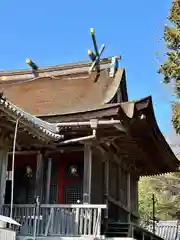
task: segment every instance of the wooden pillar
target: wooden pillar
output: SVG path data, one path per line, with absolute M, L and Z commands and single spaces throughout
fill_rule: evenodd
M 39 152 L 37 155 L 37 161 L 36 176 L 36 180 L 35 193 L 35 197 L 37 197 L 38 195 L 40 202 L 42 202 L 42 198 L 43 184 L 43 157 L 42 153 Z
M 108 216 L 109 218 L 108 209 L 108 204 L 109 188 L 109 159 L 107 159 L 105 160 L 104 175 L 104 203 L 106 204 L 107 208 L 106 210 L 105 208 L 104 217 L 105 222 L 104 226 L 104 230 L 107 231 L 108 227 Z
M 136 185 L 136 211 L 138 216 L 139 210 L 139 193 L 138 195 L 139 191 L 139 176 L 137 176 Z
M 132 222 L 131 221 L 131 175 L 129 172 L 127 175 L 127 200 L 128 214 L 128 223 Z
M 46 196 L 45 203 L 48 204 L 50 200 L 50 191 L 51 177 L 52 162 L 52 159 L 50 158 L 48 158 L 48 165 L 47 172 L 47 176 L 46 180 L 47 178 L 46 185 Z
M 0 206 L 1 208 L 4 203 L 5 199 L 6 182 L 7 172 L 8 156 L 8 151 L 7 151 L 4 149 L 0 149 Z
M 105 176 L 104 183 L 104 199 L 105 199 L 104 203 L 107 204 L 108 202 L 109 188 L 109 160 L 108 158 L 105 162 L 104 175 Z
M 91 202 L 91 180 L 92 164 L 92 152 L 91 145 L 89 144 L 84 144 L 84 173 L 83 190 L 83 203 L 87 203 L 90 204 Z

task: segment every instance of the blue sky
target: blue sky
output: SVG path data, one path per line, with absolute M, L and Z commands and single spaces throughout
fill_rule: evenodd
M 7 0 L 0 3 L 1 12 L 0 17 L 1 29 L 0 36 L 0 69 L 11 69 L 26 68 L 25 59 L 28 57 L 34 60 L 40 66 L 50 65 L 69 62 L 87 60 L 87 50 L 92 47 L 92 44 L 89 31 L 90 27 L 94 27 L 99 46 L 105 42 L 106 48 L 103 56 L 122 55 L 121 66 L 126 67 L 128 90 L 130 99 L 136 99 L 152 94 L 154 103 L 156 116 L 161 130 L 167 134 L 171 131 L 170 123 L 171 115 L 171 91 L 161 83 L 161 78 L 156 72 L 160 61 L 156 53 L 160 53 L 161 59 L 165 50 L 164 44 L 162 39 L 164 26 L 168 12 L 171 5 L 171 0 L 155 0 L 147 1 L 143 0 L 131 1 L 113 0 L 115 1 L 97 0 L 85 1 L 79 0 L 75 1 L 45 0 L 34 0 L 30 1 L 18 0 Z

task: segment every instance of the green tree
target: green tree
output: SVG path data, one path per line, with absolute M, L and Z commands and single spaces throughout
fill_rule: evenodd
M 174 92 L 178 100 L 180 97 L 180 0 L 173 0 L 172 5 L 169 16 L 168 15 L 169 24 L 165 26 L 164 33 L 164 39 L 166 43 L 168 51 L 167 52 L 167 58 L 164 63 L 160 66 L 159 71 L 163 76 L 164 78 L 164 83 L 169 84 L 167 83 L 173 84 L 174 90 Z M 175 103 L 174 101 L 172 108 L 173 112 L 172 117 L 172 121 L 175 129 L 177 133 L 180 133 L 180 104 L 176 101 Z
M 180 217 L 180 204 L 179 206 L 180 198 L 180 173 L 173 173 L 171 174 L 149 178 L 142 178 L 139 185 L 139 208 L 140 216 L 145 224 L 149 222 L 152 218 L 152 194 L 155 194 L 156 202 L 156 217 L 163 220 L 167 220 L 174 219 Z M 159 69 L 159 73 L 163 74 L 163 79 L 165 84 L 172 84 L 176 98 L 172 105 L 172 122 L 177 134 L 180 134 L 180 105 L 179 101 L 180 97 L 180 0 L 173 0 L 172 5 L 168 18 L 169 24 L 165 26 L 164 31 L 164 38 L 167 48 L 167 56 L 166 60 L 162 64 Z
M 153 216 L 152 215 L 153 204 L 152 203 L 152 196 L 155 192 L 152 185 L 150 183 L 150 179 L 148 178 L 142 178 L 139 183 L 139 214 L 142 221 L 141 220 L 141 224 L 145 227 L 149 225 L 151 220 L 152 220 Z
M 151 220 L 153 219 L 152 212 L 153 205 L 152 202 L 152 196 L 154 193 L 155 197 L 155 215 L 156 219 L 162 220 L 166 220 L 177 219 L 177 213 L 180 212 L 180 205 L 179 207 L 180 197 L 179 193 L 180 191 L 180 181 L 179 174 L 177 173 L 173 173 L 171 174 L 167 174 L 165 175 L 148 178 L 146 177 L 141 179 L 139 185 L 139 210 L 140 216 L 144 225 L 148 225 Z

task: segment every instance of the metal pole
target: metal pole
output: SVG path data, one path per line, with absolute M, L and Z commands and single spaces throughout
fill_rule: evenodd
M 20 117 L 16 120 L 16 122 L 14 134 L 13 146 L 12 159 L 12 177 L 11 192 L 11 198 L 10 213 L 10 218 L 12 218 L 13 208 L 14 192 L 14 171 L 15 159 L 16 143 L 17 134 L 18 126 L 19 121 Z
M 152 211 L 153 214 L 153 234 L 155 234 L 155 197 L 153 193 L 152 198 L 153 210 L 152 208 L 153 212 Z
M 88 121 L 69 122 L 64 122 L 54 124 L 58 127 L 65 127 L 78 126 L 76 127 L 83 126 L 91 126 L 95 121 L 97 124 L 98 125 L 113 125 L 122 124 L 120 120 L 111 119 L 105 120 L 92 119 Z
M 91 140 L 96 138 L 96 129 L 93 129 L 93 131 L 92 135 L 82 137 L 78 138 L 71 139 L 60 142 L 58 145 L 66 144 L 70 143 L 74 143 L 78 142 L 83 141 Z

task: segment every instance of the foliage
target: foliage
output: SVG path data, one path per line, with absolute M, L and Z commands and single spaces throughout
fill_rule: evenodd
M 180 217 L 180 193 L 180 173 L 174 173 L 165 175 L 149 178 L 142 178 L 139 185 L 139 212 L 144 224 L 148 224 L 152 219 L 152 194 L 156 195 L 155 196 L 156 202 L 155 206 L 157 219 L 166 220 L 176 219 Z M 160 67 L 158 72 L 163 75 L 165 84 L 170 84 L 174 87 L 174 91 L 177 100 L 173 102 L 172 109 L 172 121 L 176 132 L 180 134 L 180 101 L 179 103 L 180 95 L 180 0 L 173 0 L 171 9 L 168 18 L 169 24 L 165 26 L 164 31 L 164 38 L 167 48 L 166 59 Z
M 166 24 L 164 31 L 164 39 L 168 48 L 167 57 L 166 61 L 161 65 L 159 69 L 159 73 L 163 74 L 164 78 L 164 83 L 170 83 L 174 85 L 174 91 L 176 95 L 177 99 L 180 98 L 180 0 L 174 0 L 172 3 L 172 8 L 171 8 L 169 16 L 168 17 L 169 23 L 168 27 Z M 178 102 L 174 102 L 176 103 L 173 103 L 173 112 L 172 121 L 177 133 L 180 133 L 180 107 Z
M 180 212 L 180 205 L 179 207 L 180 197 L 179 193 L 180 191 L 180 173 L 174 173 L 172 174 L 167 174 L 165 175 L 148 178 L 143 178 L 140 180 L 139 187 L 139 210 L 140 216 L 142 220 L 145 225 L 148 225 L 151 220 L 153 219 L 152 212 L 153 207 L 152 200 L 152 196 L 154 193 L 155 197 L 155 215 L 156 219 L 165 220 L 177 219 L 177 213 Z
M 154 192 L 154 190 L 151 184 L 149 184 L 150 180 L 149 178 L 142 178 L 140 182 L 139 183 L 139 211 L 140 217 L 144 226 L 148 226 L 153 216 L 152 215 L 152 195 Z

